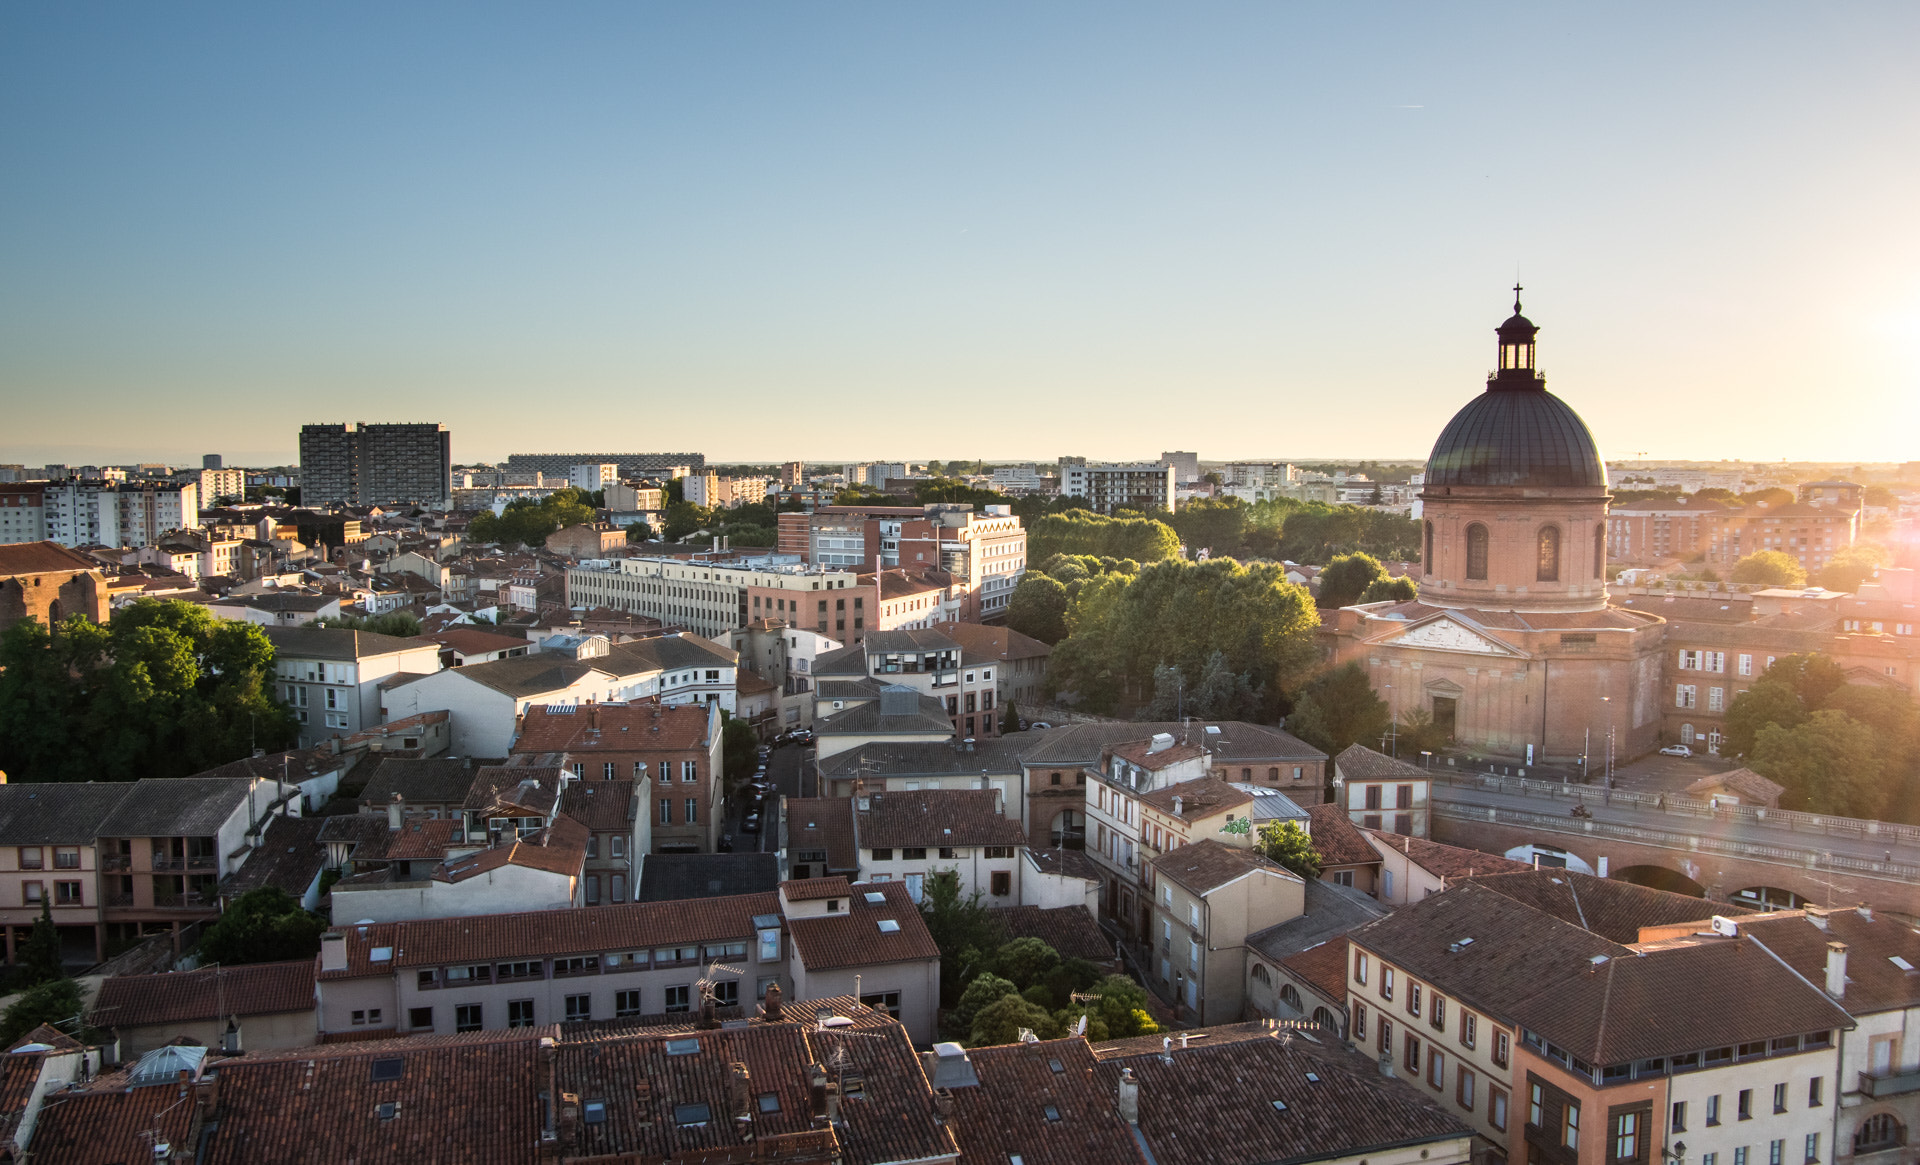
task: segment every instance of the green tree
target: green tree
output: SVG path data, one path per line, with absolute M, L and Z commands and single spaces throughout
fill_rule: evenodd
M 723 771 L 729 785 L 746 779 L 752 775 L 758 764 L 759 739 L 751 725 L 743 719 L 730 716 L 724 720 L 722 732 Z
M 537 501 L 524 499 L 509 503 L 498 516 L 484 511 L 474 517 L 469 527 L 469 537 L 472 542 L 536 547 L 542 545 L 547 536 L 565 527 L 594 521 L 597 516 L 594 494 L 567 487 Z
M 625 530 L 627 541 L 631 544 L 653 541 L 656 536 L 653 527 L 645 521 L 637 521 L 628 525 Z
M 1205 547 L 1215 556 L 1231 556 L 1241 553 L 1248 517 L 1247 504 L 1239 499 L 1214 499 L 1200 498 L 1184 505 L 1169 518 L 1168 522 L 1193 553 Z
M 920 910 L 931 937 L 942 953 L 942 996 L 949 1005 L 957 998 L 962 986 L 1005 940 L 1005 928 L 993 910 L 981 904 L 981 893 L 962 896 L 958 874 L 952 869 L 931 873 L 925 880 Z
M 1873 576 L 1877 570 L 1891 562 L 1891 556 L 1885 547 L 1873 542 L 1862 541 L 1839 549 L 1829 559 L 1821 571 L 1820 582 L 1827 589 L 1850 593 L 1857 591 L 1862 583 Z
M 989 971 L 983 971 L 973 977 L 960 992 L 955 1004 L 946 1015 L 948 1030 L 960 1038 L 966 1038 L 978 1013 L 1000 999 L 1019 995 L 1019 985 Z
M 82 1005 L 78 987 L 74 980 L 62 978 L 41 983 L 29 989 L 11 1004 L 0 1018 L 0 1043 L 10 1044 L 42 1024 L 62 1026 L 70 1032 L 77 1026 L 72 1022 L 80 1016 Z
M 1790 729 L 1774 723 L 1761 728 L 1756 737 L 1750 762 L 1752 769 L 1786 788 L 1783 804 L 1813 812 L 1875 819 L 1882 809 L 1883 797 L 1879 782 L 1884 767 L 1874 734 L 1853 718 L 1835 709 L 1812 712 L 1802 723 Z
M 1806 572 L 1797 560 L 1781 551 L 1765 550 L 1742 557 L 1734 566 L 1730 576 L 1732 583 L 1769 586 L 1798 586 L 1806 583 Z
M 319 952 L 320 936 L 329 925 L 323 916 L 304 910 L 296 899 L 277 887 L 263 887 L 240 894 L 205 932 L 200 942 L 200 953 L 207 962 L 228 966 L 311 958 Z
M 61 944 L 57 928 L 51 918 L 49 900 L 43 892 L 40 916 L 35 921 L 19 953 L 17 965 L 16 985 L 27 986 L 62 978 Z
M 997 973 L 1023 990 L 1038 984 L 1044 984 L 1046 977 L 1061 961 L 1059 954 L 1049 945 L 1037 937 L 1024 936 L 1005 943 L 996 951 L 993 962 Z
M 1398 602 L 1411 601 L 1417 598 L 1418 591 L 1416 583 L 1410 577 L 1400 576 L 1398 577 L 1383 577 L 1373 580 L 1360 595 L 1358 602 L 1362 604 L 1393 601 Z
M 1323 609 L 1336 609 L 1354 604 L 1376 580 L 1386 577 L 1386 572 L 1379 560 L 1362 551 L 1334 557 L 1319 575 L 1320 584 L 1317 597 L 1318 606 Z
M 1256 848 L 1269 859 L 1310 881 L 1317 879 L 1323 863 L 1322 857 L 1314 847 L 1309 835 L 1295 821 L 1270 821 L 1260 827 L 1256 841 Z
M 1793 492 L 1777 487 L 1767 487 L 1738 496 L 1743 505 L 1750 506 L 1777 507 L 1793 503 L 1795 499 Z
M 1019 1041 L 1021 1029 L 1029 1030 L 1042 1039 L 1056 1038 L 1061 1034 L 1056 1020 L 1048 1011 L 1016 994 L 1000 998 L 980 1010 L 974 1017 L 967 1043 L 971 1048 L 1013 1043 Z
M 692 503 L 681 501 L 669 505 L 663 513 L 662 536 L 666 541 L 679 541 L 708 525 L 712 518 L 712 512 L 706 508 Z
M 1373 691 L 1365 671 L 1358 663 L 1349 663 L 1318 676 L 1304 688 L 1286 725 L 1289 732 L 1333 757 L 1354 743 L 1365 743 L 1374 748 L 1391 725 L 1388 707 Z
M 1109 975 L 1092 988 L 1092 1000 L 1075 1001 L 1055 1016 L 1063 1032 L 1083 1015 L 1089 1019 L 1087 1037 L 1095 1042 L 1157 1033 L 1160 1029 L 1152 1018 L 1147 994 L 1139 984 L 1123 975 Z
M 1067 634 L 1066 616 L 1070 603 L 1066 585 L 1045 574 L 1030 571 L 1025 575 L 1009 600 L 1006 619 L 1008 628 L 1050 645 L 1058 644 Z
M 1400 755 L 1411 758 L 1422 752 L 1440 753 L 1450 741 L 1445 731 L 1435 723 L 1430 712 L 1423 708 L 1415 707 L 1404 713 L 1395 728 Z
M 1000 730 L 1003 735 L 1019 731 L 1021 726 L 1021 721 L 1014 701 L 1010 700 L 1003 704 L 1000 719 Z
M 215 618 L 200 606 L 184 602 L 140 600 L 115 612 L 105 628 L 75 616 L 50 629 L 24 619 L 0 635 L 0 768 L 23 780 L 125 780 L 194 774 L 248 755 L 254 746 L 276 751 L 295 739 L 297 724 L 275 698 L 270 680 L 274 650 L 260 626 Z
M 415 616 L 402 610 L 369 617 L 343 616 L 325 620 L 321 625 L 325 627 L 356 630 L 402 638 L 415 637 L 420 634 L 422 627 L 421 621 Z

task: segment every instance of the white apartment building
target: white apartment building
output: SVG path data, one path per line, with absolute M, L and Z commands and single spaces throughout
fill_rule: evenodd
M 1209 775 L 1209 755 L 1203 746 L 1178 741 L 1168 732 L 1145 739 L 1104 747 L 1086 793 L 1086 851 L 1102 878 L 1101 913 L 1118 924 L 1124 933 L 1139 936 L 1142 909 L 1152 894 L 1146 887 L 1142 795 Z
M 199 470 L 197 481 L 199 497 L 203 505 L 210 506 L 221 498 L 243 498 L 246 490 L 246 471 L 242 469 L 210 469 Z
M 718 562 L 695 559 L 639 558 L 588 561 L 567 569 L 567 603 L 574 608 L 607 607 L 648 616 L 723 643 L 730 641 L 732 630 L 748 625 L 751 595 L 779 595 L 798 601 L 800 593 L 855 588 L 859 576 L 852 570 L 809 569 L 791 558 L 769 555 L 758 558 Z
M 764 502 L 768 493 L 771 478 L 723 478 L 713 474 L 696 474 L 682 478 L 683 496 L 690 503 L 710 508 L 733 508 L 746 504 Z
M 1120 509 L 1149 510 L 1171 510 L 1175 502 L 1177 485 L 1175 468 L 1166 462 L 1150 463 L 1141 462 L 1062 466 L 1061 491 L 1064 496 L 1085 498 L 1096 512 L 1108 514 Z
M 347 736 L 382 723 L 381 681 L 400 674 L 431 674 L 441 670 L 440 645 L 433 640 L 395 637 L 339 628 L 269 626 L 265 631 L 276 648 L 275 677 L 279 696 L 292 708 L 300 726 L 299 747 L 312 747 L 334 736 Z
M 197 483 L 144 485 L 129 487 L 106 481 L 69 479 L 46 484 L 43 491 L 45 537 L 69 547 L 96 545 L 140 548 L 155 544 L 165 534 L 199 525 L 199 488 Z
M 569 484 L 574 488 L 590 493 L 599 491 L 619 480 L 618 465 L 613 463 L 573 465 L 569 471 Z

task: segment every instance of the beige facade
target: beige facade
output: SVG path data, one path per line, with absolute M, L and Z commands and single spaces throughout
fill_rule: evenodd
M 1185 866 L 1194 851 L 1219 847 L 1219 842 L 1209 841 L 1154 860 L 1153 969 L 1160 990 L 1183 1007 L 1182 1017 L 1200 1026 L 1237 1021 L 1245 1010 L 1247 935 L 1300 916 L 1304 909 L 1305 880 L 1293 873 L 1247 854 L 1238 873 L 1215 872 L 1213 861 L 1192 873 Z

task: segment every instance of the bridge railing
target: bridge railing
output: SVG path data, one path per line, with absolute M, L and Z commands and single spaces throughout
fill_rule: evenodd
M 1920 864 L 1894 860 L 1878 860 L 1848 856 L 1810 848 L 1762 844 L 1605 821 L 1493 807 L 1435 804 L 1430 811 L 1436 816 L 1463 821 L 1514 825 L 1552 833 L 1610 838 L 1681 851 L 1709 853 L 1788 864 L 1811 869 L 1822 869 L 1920 882 Z
M 1920 844 L 1920 826 L 1819 814 L 1696 798 L 1682 793 L 1660 793 L 1603 788 L 1496 774 L 1436 770 L 1436 786 L 1477 789 L 1514 795 L 1589 802 L 1602 801 L 1683 817 L 1739 822 L 1794 832 L 1863 839 L 1874 838 L 1890 843 Z

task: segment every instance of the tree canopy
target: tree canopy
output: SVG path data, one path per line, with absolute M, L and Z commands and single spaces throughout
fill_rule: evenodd
M 1376 748 L 1380 737 L 1388 732 L 1392 721 L 1386 704 L 1374 692 L 1365 670 L 1357 663 L 1349 663 L 1319 675 L 1306 684 L 1285 724 L 1288 731 L 1332 757 L 1357 742 Z
M 1733 583 L 1769 586 L 1799 586 L 1807 581 L 1806 571 L 1795 558 L 1779 550 L 1764 550 L 1746 556 L 1737 561 L 1732 569 L 1730 578 Z
M 1198 693 L 1212 672 L 1212 691 L 1232 690 L 1246 717 L 1272 722 L 1282 706 L 1282 692 L 1312 665 L 1318 617 L 1305 590 L 1287 581 L 1278 564 L 1243 565 L 1229 558 L 1196 563 L 1165 561 L 1143 566 L 1137 575 L 1109 573 L 1079 581 L 1066 619 L 1070 635 L 1056 646 L 1047 681 L 1051 693 L 1070 693 L 1087 709 L 1107 714 L 1132 710 L 1155 697 L 1155 670 L 1167 666 L 1178 670 L 1189 693 Z
M 226 966 L 311 958 L 319 952 L 320 936 L 328 926 L 326 919 L 301 907 L 298 901 L 278 887 L 261 887 L 239 895 L 203 934 L 199 951 L 205 960 Z
M 1317 879 L 1323 862 L 1322 857 L 1313 845 L 1310 836 L 1295 821 L 1270 821 L 1260 827 L 1256 840 L 1256 848 L 1269 859 L 1308 880 Z
M 1070 596 L 1064 584 L 1041 572 L 1028 570 L 1008 602 L 1006 621 L 1010 629 L 1052 646 L 1060 642 L 1068 633 L 1066 618 L 1070 603 Z
M 1354 604 L 1378 580 L 1386 577 L 1386 572 L 1379 560 L 1362 551 L 1335 556 L 1319 574 L 1320 586 L 1316 600 L 1321 609 L 1336 609 Z
M 1827 656 L 1814 654 L 1782 657 L 1729 705 L 1723 748 L 1784 788 L 1783 807 L 1856 817 L 1920 821 L 1920 714 L 1902 691 L 1847 683 L 1845 673 Z
M 592 494 L 570 487 L 559 490 L 539 501 L 524 499 L 509 502 L 499 516 L 484 511 L 473 518 L 469 528 L 470 541 L 511 545 L 539 546 L 553 533 L 568 526 L 592 522 L 596 516 Z
M 252 624 L 218 619 L 196 604 L 142 599 L 113 613 L 105 627 L 75 616 L 50 629 L 24 619 L 0 635 L 0 768 L 25 781 L 125 780 L 191 775 L 249 755 L 254 746 L 276 752 L 296 739 L 298 725 L 275 697 L 271 679 L 274 651 L 262 628 Z
M 1179 552 L 1180 538 L 1166 523 L 1151 518 L 1103 516 L 1084 509 L 1043 516 L 1028 527 L 1028 561 L 1044 561 L 1057 554 L 1104 556 L 1147 563 L 1176 558 Z
M 1828 558 L 1820 573 L 1820 584 L 1827 589 L 1849 593 L 1857 591 L 1862 583 L 1872 577 L 1877 569 L 1890 563 L 1892 557 L 1885 547 L 1875 542 L 1862 541 L 1841 548 Z

